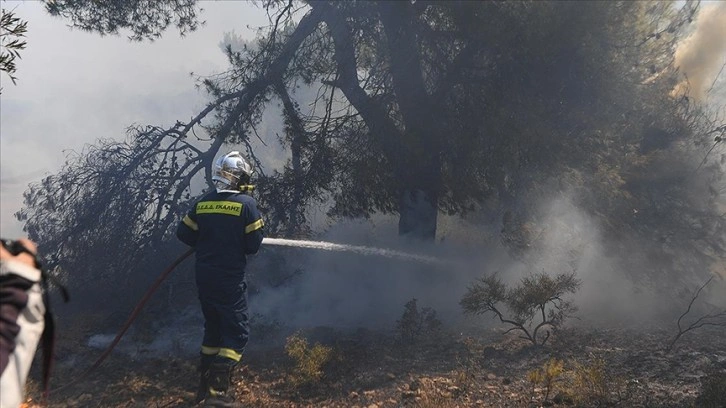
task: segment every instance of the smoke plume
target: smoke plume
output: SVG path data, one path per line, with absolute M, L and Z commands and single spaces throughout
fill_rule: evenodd
M 673 94 L 681 94 L 687 91 L 690 96 L 699 100 L 703 100 L 712 84 L 723 66 L 723 60 L 726 53 L 726 2 L 718 2 L 714 4 L 707 4 L 701 9 L 697 17 L 695 31 L 678 45 L 675 56 L 675 64 L 687 78 L 676 87 Z

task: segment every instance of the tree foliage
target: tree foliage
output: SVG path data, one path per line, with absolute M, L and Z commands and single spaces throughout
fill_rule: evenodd
M 16 59 L 20 59 L 20 51 L 24 49 L 27 44 L 24 38 L 27 31 L 27 21 L 24 21 L 17 17 L 13 11 L 2 8 L 0 15 L 0 72 L 5 72 L 15 85 L 17 78 L 15 75 L 17 68 L 15 63 Z
M 198 28 L 199 23 L 198 18 L 199 9 L 196 0 L 172 0 L 166 1 L 144 0 L 98 1 L 74 0 L 44 0 L 46 9 L 50 15 L 63 18 L 70 21 L 71 26 L 85 31 L 96 32 L 102 35 L 117 35 L 122 31 L 126 30 L 130 31 L 129 39 L 137 41 L 158 39 L 170 25 L 175 26 L 182 35 Z
M 181 123 L 166 131 L 153 127 L 133 127 L 128 130 L 132 135 L 129 141 L 102 140 L 78 153 L 71 153 L 62 172 L 47 177 L 37 186 L 28 190 L 24 195 L 26 204 L 33 209 L 33 217 L 44 217 L 41 223 L 27 222 L 26 229 L 30 237 L 38 237 L 43 244 L 45 255 L 52 266 L 60 266 L 67 271 L 88 271 L 92 276 L 82 280 L 92 284 L 98 279 L 117 279 L 138 262 L 140 255 L 159 246 L 178 219 L 181 204 L 190 199 L 189 186 L 193 177 L 203 169 L 203 153 L 183 138 L 185 125 Z M 25 220 L 28 213 L 25 209 L 17 213 L 18 219 Z

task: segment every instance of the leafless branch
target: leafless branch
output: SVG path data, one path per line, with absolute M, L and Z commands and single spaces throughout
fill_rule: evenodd
M 687 326 L 686 327 L 682 326 L 682 321 L 691 311 L 694 304 L 705 287 L 709 285 L 714 278 L 712 275 L 704 284 L 700 286 L 691 299 L 685 312 L 679 316 L 677 322 L 678 332 L 674 337 L 666 348 L 666 352 L 670 352 L 673 348 L 676 342 L 685 334 L 690 331 L 706 326 L 715 326 L 726 327 L 726 309 L 716 312 L 708 313 L 701 316 Z

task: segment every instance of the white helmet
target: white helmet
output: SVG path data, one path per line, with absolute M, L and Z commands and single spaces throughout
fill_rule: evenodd
M 233 151 L 218 158 L 214 164 L 214 170 L 212 178 L 217 189 L 226 189 L 239 190 L 244 185 L 248 184 L 253 172 L 252 166 L 246 161 L 238 151 Z

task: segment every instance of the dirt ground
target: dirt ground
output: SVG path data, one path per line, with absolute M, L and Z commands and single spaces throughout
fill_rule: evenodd
M 289 332 L 250 346 L 236 373 L 235 392 L 237 400 L 251 407 L 355 407 L 364 408 L 405 407 L 529 407 L 552 406 L 683 407 L 724 407 L 726 388 L 718 389 L 721 396 L 705 395 L 703 384 L 711 377 L 726 378 L 726 330 L 722 327 L 704 328 L 685 334 L 669 353 L 663 350 L 675 332 L 663 327 L 628 329 L 569 328 L 556 333 L 544 347 L 535 348 L 512 333 L 504 334 L 501 328 L 464 332 L 424 333 L 418 338 L 401 343 L 393 332 L 384 333 L 361 329 L 344 332 L 331 328 L 321 327 L 303 331 L 302 335 L 312 343 L 317 342 L 333 349 L 333 356 L 323 368 L 323 378 L 300 386 L 292 380 L 293 360 L 285 353 L 284 340 Z M 85 377 L 79 378 L 101 352 L 61 338 L 58 347 L 58 360 L 54 369 L 49 407 L 192 407 L 198 377 L 195 357 L 188 355 L 136 358 L 113 352 L 103 365 Z M 28 390 L 29 396 L 27 407 L 36 407 L 40 397 L 37 380 L 39 374 L 34 367 Z M 533 371 L 561 361 L 561 369 L 552 371 L 548 380 L 534 378 Z M 76 380 L 74 384 L 57 389 Z

